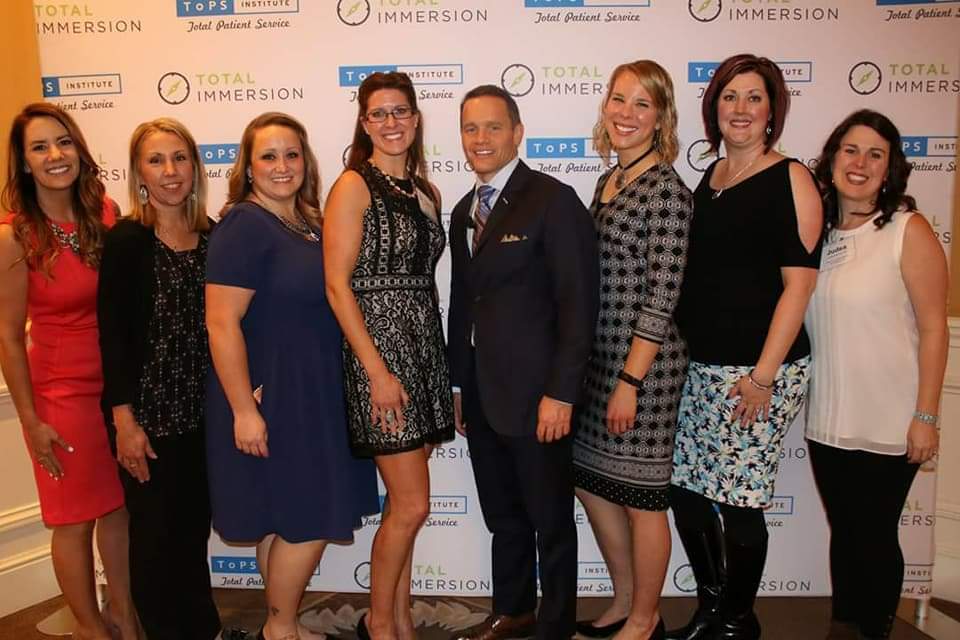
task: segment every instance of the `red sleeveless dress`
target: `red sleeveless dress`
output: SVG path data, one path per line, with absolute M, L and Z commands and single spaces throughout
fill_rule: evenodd
M 43 520 L 47 526 L 72 524 L 92 520 L 119 508 L 124 502 L 116 463 L 111 451 L 100 405 L 100 398 L 103 386 L 96 311 L 97 272 L 85 264 L 69 249 L 62 249 L 52 265 L 49 278 L 38 271 L 29 270 L 27 310 L 28 322 L 27 351 L 35 410 L 40 420 L 53 427 L 75 450 L 69 453 L 55 445 L 53 449 L 65 473 L 59 481 L 54 479 L 33 459 L 33 465 Z M 115 219 L 111 204 L 104 204 L 104 222 L 111 227 Z M 75 224 L 59 223 L 60 228 L 69 233 L 75 230 Z M 15 214 L 9 214 L 2 223 L 12 223 Z

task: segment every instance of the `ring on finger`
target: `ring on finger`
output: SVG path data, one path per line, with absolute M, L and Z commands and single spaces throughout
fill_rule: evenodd
M 395 419 L 395 413 L 393 409 L 387 409 L 384 414 L 386 422 L 389 424 L 393 423 Z

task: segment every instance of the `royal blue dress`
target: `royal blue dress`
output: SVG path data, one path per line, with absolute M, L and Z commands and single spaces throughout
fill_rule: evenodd
M 351 540 L 364 515 L 380 511 L 374 464 L 369 460 L 355 459 L 350 455 L 343 392 L 341 332 L 325 296 L 322 245 L 287 229 L 275 215 L 253 203 L 243 202 L 233 207 L 210 235 L 207 266 L 207 283 L 247 288 L 255 292 L 241 323 L 252 388 L 262 387 L 260 411 L 267 425 L 269 457 L 263 459 L 242 453 L 235 447 L 233 415 L 215 371 L 211 368 L 207 393 L 207 450 L 214 529 L 227 541 L 250 542 L 274 532 L 291 543 L 318 539 Z

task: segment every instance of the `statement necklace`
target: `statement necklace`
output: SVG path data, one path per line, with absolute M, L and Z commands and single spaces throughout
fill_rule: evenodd
M 756 156 L 731 178 L 726 181 L 724 185 L 712 195 L 712 199 L 718 199 L 724 191 L 726 189 L 730 186 L 753 165 L 755 161 L 765 154 L 761 154 Z
M 617 166 L 620 171 L 615 179 L 615 185 L 618 189 L 622 189 L 626 182 L 626 176 L 627 172 L 648 156 L 654 151 L 654 147 L 652 144 L 645 152 L 625 166 L 621 165 L 618 158 Z
M 318 243 L 322 240 L 315 229 L 304 220 L 299 210 L 295 208 L 296 215 L 300 219 L 296 221 L 287 220 L 287 218 L 274 211 L 265 205 L 257 196 L 253 195 L 251 200 L 262 208 L 275 216 L 282 224 L 286 229 L 300 236 L 309 241 Z
M 394 190 L 402 195 L 415 200 L 417 197 L 415 184 L 411 178 L 412 189 L 409 192 L 400 187 L 390 175 L 371 162 L 370 163 L 385 179 Z
M 68 248 L 73 251 L 76 255 L 81 256 L 78 230 L 67 232 L 54 222 L 50 221 L 49 225 L 58 242 L 62 248 Z

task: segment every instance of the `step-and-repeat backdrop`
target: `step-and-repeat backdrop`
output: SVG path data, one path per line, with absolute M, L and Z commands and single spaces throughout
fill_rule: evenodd
M 676 87 L 682 149 L 676 167 L 692 189 L 709 162 L 699 114 L 700 98 L 719 60 L 744 50 L 772 58 L 782 67 L 792 92 L 792 109 L 778 150 L 812 165 L 830 129 L 856 107 L 874 107 L 891 117 L 904 135 L 904 146 L 915 167 L 910 187 L 945 246 L 951 242 L 950 209 L 954 177 L 958 96 L 960 89 L 960 2 L 953 0 L 273 0 L 89 0 L 34 3 L 45 97 L 71 111 L 84 129 L 112 196 L 124 203 L 128 138 L 138 122 L 166 114 L 184 121 L 202 145 L 213 211 L 220 209 L 242 129 L 251 118 L 267 109 L 289 112 L 307 125 L 327 189 L 341 170 L 356 118 L 356 88 L 374 70 L 403 70 L 413 77 L 424 117 L 429 171 L 449 208 L 474 182 L 458 143 L 458 104 L 465 91 L 478 84 L 497 83 L 518 98 L 527 131 L 520 153 L 530 165 L 573 185 L 587 203 L 603 164 L 589 142 L 610 70 L 622 61 L 652 57 L 671 71 Z M 412 585 L 418 594 L 482 595 L 490 592 L 489 539 L 482 521 L 465 442 L 459 438 L 433 453 L 431 515 L 417 542 Z M 810 473 L 801 423 L 792 428 L 784 452 L 775 501 L 766 514 L 772 549 L 760 590 L 763 595 L 815 595 L 829 592 L 826 525 Z M 904 593 L 919 597 L 929 593 L 932 569 L 934 473 L 919 474 L 901 521 L 908 564 Z M 379 519 L 371 517 L 351 545 L 330 546 L 310 585 L 315 590 L 363 591 L 369 588 L 369 547 Z M 210 547 L 213 584 L 231 587 L 261 587 L 252 548 L 227 547 L 215 535 Z M 580 590 L 583 595 L 608 595 L 612 587 L 583 510 L 577 507 L 580 541 Z M 694 579 L 678 541 L 674 545 L 665 593 L 692 593 Z M 442 261 L 436 274 L 441 293 L 447 290 L 449 263 Z

